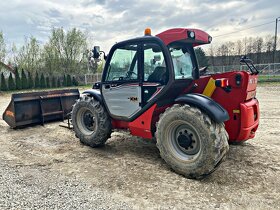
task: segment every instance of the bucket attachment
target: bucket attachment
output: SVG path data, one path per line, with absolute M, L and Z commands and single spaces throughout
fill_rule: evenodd
M 16 94 L 12 94 L 11 101 L 3 114 L 3 119 L 10 127 L 14 128 L 25 127 L 29 125 L 35 124 L 39 124 L 44 125 L 45 122 L 62 120 L 62 121 L 66 118 L 67 114 L 72 111 L 72 107 L 77 99 L 79 99 L 80 94 L 78 89 L 66 89 L 64 90 L 58 90 L 37 92 L 33 92 Z

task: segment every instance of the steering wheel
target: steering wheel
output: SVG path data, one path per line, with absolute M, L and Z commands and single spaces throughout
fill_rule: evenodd
M 136 75 L 136 78 L 138 76 L 137 73 L 136 73 L 132 71 L 128 71 L 126 74 L 126 78 L 131 79 L 132 74 L 133 75 Z

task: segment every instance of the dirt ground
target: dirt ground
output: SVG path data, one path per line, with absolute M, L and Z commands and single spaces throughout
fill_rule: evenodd
M 17 130 L 10 129 L 6 123 L 0 117 L 0 171 L 11 170 L 15 177 L 21 177 L 21 183 L 14 187 L 3 173 L 0 172 L 0 179 L 7 179 L 0 187 L 10 188 L 0 194 L 0 208 L 20 208 L 20 204 L 12 197 L 26 199 L 24 206 L 28 208 L 34 207 L 32 203 L 36 201 L 32 198 L 41 200 L 44 204 L 40 204 L 42 208 L 59 207 L 57 203 L 66 198 L 63 191 L 73 190 L 73 197 L 88 205 L 77 205 L 76 208 L 86 208 L 103 197 L 109 196 L 103 202 L 110 202 L 107 207 L 101 202 L 94 204 L 94 208 L 131 209 L 246 209 L 280 209 L 280 96 L 280 84 L 274 84 L 262 85 L 258 87 L 257 97 L 260 102 L 261 116 L 260 125 L 255 138 L 242 145 L 230 145 L 230 150 L 226 161 L 222 163 L 219 169 L 207 178 L 199 181 L 187 179 L 171 171 L 161 158 L 155 144 L 130 135 L 126 133 L 114 132 L 104 148 L 93 149 L 79 143 L 73 132 L 59 126 L 60 122 Z M 61 192 L 56 194 L 56 198 L 44 203 L 50 194 L 44 194 L 37 190 L 31 191 L 34 184 L 32 180 L 41 180 L 40 185 L 49 188 L 58 185 Z M 0 113 L 2 114 L 10 99 L 10 94 L 2 95 L 0 97 Z M 81 190 L 73 189 L 66 186 L 65 182 L 59 182 L 65 178 L 74 180 L 77 185 L 83 186 Z M 83 189 L 90 198 L 98 192 L 102 195 L 94 200 L 86 199 L 82 193 Z M 21 191 L 27 192 L 26 196 L 17 196 Z M 6 186 L 6 182 L 10 183 L 12 187 Z

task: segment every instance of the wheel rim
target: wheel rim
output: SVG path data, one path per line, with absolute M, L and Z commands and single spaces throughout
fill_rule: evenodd
M 83 132 L 86 135 L 92 135 L 95 131 L 96 133 L 97 127 L 97 119 L 94 113 L 89 109 L 85 107 L 84 107 L 80 109 L 77 114 L 77 123 L 78 127 L 82 133 Z
M 199 136 L 197 131 L 194 126 L 184 121 L 179 120 L 170 124 L 168 128 L 167 129 L 167 133 L 169 141 L 168 142 L 169 146 L 175 157 L 185 161 L 187 160 L 190 161 L 194 159 L 200 154 L 201 148 L 201 144 Z

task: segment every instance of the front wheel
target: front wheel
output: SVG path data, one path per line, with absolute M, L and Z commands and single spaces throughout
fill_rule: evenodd
M 197 108 L 187 105 L 181 105 L 177 104 L 166 110 L 161 116 L 157 127 L 157 131 L 156 135 L 157 139 L 157 146 L 160 151 L 161 156 L 174 171 L 187 177 L 188 178 L 194 178 L 199 179 L 211 173 L 219 166 L 220 162 L 224 159 L 225 155 L 229 149 L 228 140 L 228 136 L 223 123 L 217 123 L 212 120 L 204 113 L 203 113 Z
M 104 108 L 102 104 L 101 104 L 93 98 L 87 96 L 83 96 L 76 102 L 73 108 L 72 115 L 72 122 L 74 131 L 76 135 L 80 140 L 83 143 L 87 145 L 92 147 L 96 147 L 104 145 L 108 138 L 110 137 L 112 128 L 111 127 L 111 121 L 108 114 Z

